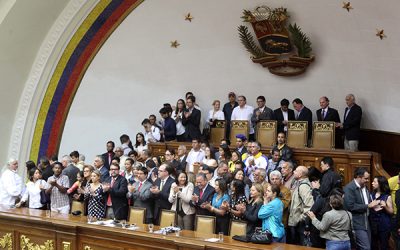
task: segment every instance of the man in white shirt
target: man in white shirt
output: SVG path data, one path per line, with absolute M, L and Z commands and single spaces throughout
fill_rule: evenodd
M 262 154 L 261 150 L 260 152 L 261 147 L 259 143 L 257 142 L 250 142 L 251 144 L 251 149 L 249 153 L 251 153 L 244 161 L 246 168 L 245 170 L 246 174 L 253 183 L 254 181 L 254 173 L 257 168 L 267 169 L 268 164 L 268 160 L 266 156 Z
M 254 110 L 252 106 L 246 105 L 246 97 L 242 95 L 238 96 L 238 100 L 239 106 L 233 109 L 231 120 L 247 120 L 249 123 L 249 140 L 254 140 L 254 128 L 252 124 L 251 118 Z
M 151 124 L 149 119 L 144 119 L 142 122 L 142 124 L 145 130 L 144 134 L 145 140 L 148 143 L 155 142 L 159 142 L 161 137 L 160 130 L 156 126 L 152 125 Z
M 22 178 L 17 174 L 18 165 L 18 161 L 14 159 L 10 159 L 6 165 L 6 169 L 1 176 L 0 181 L 0 205 L 13 206 L 15 205 L 17 199 L 21 196 L 23 188 Z
M 200 146 L 201 146 L 199 139 L 192 139 L 192 148 L 188 155 L 186 159 L 187 164 L 186 167 L 186 171 L 187 173 L 195 171 L 194 170 L 194 165 L 199 166 L 200 166 L 205 156 L 205 152 L 202 150 Z

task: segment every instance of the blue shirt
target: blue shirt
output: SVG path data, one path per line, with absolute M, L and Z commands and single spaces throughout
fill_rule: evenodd
M 219 209 L 223 202 L 226 201 L 229 203 L 230 202 L 230 198 L 229 198 L 228 194 L 225 193 L 222 197 L 223 198 L 220 198 L 217 202 L 217 198 L 218 194 L 216 193 L 215 192 L 212 200 L 212 206 L 218 209 Z
M 271 232 L 274 238 L 282 238 L 285 234 L 284 226 L 282 222 L 282 220 L 283 210 L 284 206 L 282 202 L 279 198 L 276 198 L 267 204 L 262 206 L 259 211 L 258 215 L 259 219 L 262 219 L 262 229 L 263 231 L 268 230 Z

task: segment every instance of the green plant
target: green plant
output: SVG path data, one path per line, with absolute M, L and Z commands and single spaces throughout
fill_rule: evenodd
M 309 58 L 312 50 L 311 45 L 312 44 L 310 40 L 305 33 L 302 32 L 300 27 L 295 23 L 294 25 L 290 24 L 289 23 L 288 29 L 291 35 L 292 39 L 293 42 L 297 49 L 298 56 L 304 58 Z

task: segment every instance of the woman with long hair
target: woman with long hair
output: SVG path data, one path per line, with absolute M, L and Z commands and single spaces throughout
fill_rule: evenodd
M 246 205 L 247 203 L 247 199 L 245 195 L 245 186 L 244 182 L 240 180 L 235 179 L 231 181 L 230 186 L 231 194 L 230 192 L 231 200 L 229 205 L 229 209 L 230 215 L 232 220 L 239 220 L 243 219 L 243 215 L 236 209 L 236 205 L 242 204 Z
M 175 110 L 172 113 L 171 118 L 175 120 L 176 126 L 177 136 L 177 140 L 178 142 L 182 142 L 185 141 L 185 128 L 182 122 L 183 113 L 185 108 L 185 102 L 183 99 L 179 99 L 177 102 Z
M 227 193 L 227 182 L 223 179 L 217 179 L 215 182 L 215 192 L 211 203 L 205 203 L 200 206 L 206 209 L 215 214 L 216 218 L 216 232 L 222 232 L 226 235 L 228 235 L 229 225 L 229 221 L 228 210 L 230 199 Z
M 260 209 L 258 213 L 258 217 L 262 220 L 262 227 L 263 231 L 267 230 L 272 233 L 273 238 L 273 242 L 278 242 L 285 243 L 285 231 L 284 226 L 282 222 L 283 212 L 283 208 L 284 206 L 282 201 L 278 198 L 280 194 L 280 187 L 276 185 L 272 185 L 266 184 L 268 185 L 264 185 L 264 205 Z
M 223 161 L 229 162 L 231 158 L 231 152 L 229 146 L 226 144 L 221 144 L 219 147 L 219 156 L 220 154 L 218 161 L 219 164 L 222 160 Z
M 243 169 L 236 169 L 233 173 L 232 175 L 234 180 L 238 180 L 243 181 L 245 185 L 244 190 L 245 195 L 248 200 L 250 199 L 250 187 L 252 184 L 250 180 L 246 177 Z
M 208 114 L 207 121 L 210 127 L 214 125 L 216 120 L 225 120 L 225 118 L 224 114 L 220 109 L 220 101 L 218 100 L 214 100 L 212 104 L 213 108 L 213 109 L 210 110 Z
M 29 208 L 40 209 L 46 209 L 46 204 L 42 204 L 41 201 L 41 196 L 40 194 L 43 189 L 44 191 L 47 185 L 47 184 L 42 178 L 42 171 L 36 168 L 32 168 L 29 172 L 29 181 L 26 185 L 26 189 L 22 197 L 20 202 L 16 204 L 16 207 L 19 207 L 27 201 L 28 201 L 28 206 Z
M 143 150 L 147 150 L 148 148 L 147 144 L 146 143 L 145 138 L 143 133 L 140 132 L 136 134 L 136 140 L 133 148 L 138 154 L 142 152 Z
M 243 204 L 240 204 L 236 205 L 236 210 L 240 212 L 241 213 L 243 218 L 247 223 L 246 235 L 252 235 L 254 232 L 256 227 L 261 227 L 262 221 L 258 218 L 258 214 L 260 209 L 263 204 L 264 189 L 262 185 L 258 183 L 254 183 L 251 188 L 250 191 L 250 200 L 248 204 L 247 205 Z
M 85 165 L 83 169 L 83 179 L 78 189 L 77 188 L 77 193 L 72 196 L 74 200 L 81 201 L 83 201 L 84 203 L 85 208 L 84 211 L 84 215 L 87 215 L 88 209 L 88 203 L 87 199 L 85 202 L 84 198 L 84 195 L 86 187 L 89 184 L 87 183 L 91 183 L 91 175 L 94 170 L 94 167 L 90 165 Z
M 171 186 L 170 192 L 168 200 L 172 205 L 171 210 L 176 211 L 177 215 L 177 220 L 178 226 L 182 229 L 189 230 L 193 230 L 194 226 L 194 222 L 195 208 L 190 205 L 190 203 L 193 193 L 194 187 L 193 183 L 189 182 L 187 174 L 185 172 L 181 172 L 178 177 L 175 181 Z
M 209 163 L 214 162 L 215 162 L 214 155 L 211 149 L 211 147 L 207 146 L 204 151 L 205 155 L 204 160 L 203 158 L 203 163 L 209 166 L 212 165 Z
M 393 212 L 393 204 L 390 192 L 388 181 L 385 177 L 381 176 L 376 176 L 373 181 L 372 184 L 373 191 L 371 193 L 371 199 L 379 201 L 379 203 L 375 206 L 370 209 L 370 213 L 371 237 L 372 249 L 379 249 L 384 250 L 389 248 L 388 244 L 390 236 L 391 226 L 391 219 Z
M 230 161 L 228 163 L 229 170 L 232 174 L 236 169 L 236 163 L 237 161 L 241 161 L 241 155 L 239 151 L 236 150 L 232 152 L 231 155 Z
M 91 179 L 92 183 L 88 183 L 85 190 L 84 199 L 89 201 L 88 202 L 88 216 L 90 216 L 94 218 L 100 219 L 105 217 L 106 207 L 106 202 L 105 198 L 102 184 L 100 182 L 100 178 L 101 174 L 99 170 L 94 170 L 91 175 Z

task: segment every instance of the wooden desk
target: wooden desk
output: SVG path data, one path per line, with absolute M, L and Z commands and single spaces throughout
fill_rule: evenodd
M 341 149 L 335 149 L 331 150 L 327 149 L 303 148 L 293 148 L 293 157 L 298 165 L 303 165 L 308 167 L 313 166 L 320 169 L 320 162 L 323 157 L 328 156 L 332 157 L 335 163 L 335 169 L 341 176 L 343 180 L 342 184 L 346 184 L 353 180 L 353 174 L 355 169 L 359 167 L 366 167 L 370 173 L 372 177 L 380 175 L 390 179 L 389 174 L 382 168 L 381 155 L 377 153 L 368 151 L 360 151 L 354 152 Z M 176 153 L 179 145 L 185 145 L 188 151 L 191 149 L 191 143 L 183 142 L 169 142 L 165 143 L 151 143 L 147 145 L 152 152 L 153 156 L 163 156 L 167 148 L 175 149 Z M 266 155 L 270 155 L 271 147 L 262 147 L 261 151 Z M 235 150 L 232 146 L 230 150 Z
M 234 250 L 245 249 L 277 249 L 281 250 L 312 249 L 293 245 L 278 243 L 274 243 L 270 245 L 258 245 L 250 243 L 244 243 L 232 240 L 230 237 L 224 237 L 224 243 L 211 243 L 203 240 L 207 238 L 216 237 L 215 235 L 204 235 L 191 231 L 182 231 L 180 236 L 170 235 L 162 235 L 145 232 L 143 229 L 135 231 L 121 228 L 88 224 L 86 217 L 50 213 L 45 211 L 25 208 L 17 208 L 10 209 L 0 206 L 0 249 L 38 249 L 49 250 L 53 249 L 74 250 L 105 250 L 116 249 L 121 250 L 170 249 L 188 250 L 193 249 Z

